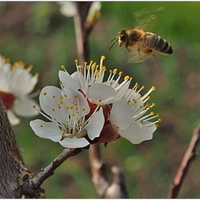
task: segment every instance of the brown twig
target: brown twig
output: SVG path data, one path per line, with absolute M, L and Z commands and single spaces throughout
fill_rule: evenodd
M 113 176 L 113 180 L 111 184 L 109 182 L 106 171 L 106 166 L 102 161 L 100 150 L 100 144 L 98 143 L 90 146 L 89 153 L 90 163 L 92 175 L 92 180 L 95 187 L 97 193 L 100 198 L 128 198 L 128 194 L 127 192 L 125 179 L 122 171 L 119 167 L 115 166 L 111 167 L 111 171 Z
M 189 145 L 183 158 L 176 175 L 173 181 L 173 182 L 170 187 L 168 194 L 168 198 L 177 198 L 178 195 L 184 180 L 188 172 L 190 166 L 192 162 L 196 157 L 197 156 L 196 151 L 198 145 L 200 141 L 200 125 L 199 127 L 195 129 Z
M 76 35 L 77 51 L 79 62 L 82 63 L 88 60 L 89 55 L 88 51 L 88 38 L 89 34 L 87 25 L 86 21 L 88 13 L 89 10 L 92 2 L 76 2 L 77 12 L 74 18 Z
M 52 162 L 46 167 L 43 169 L 35 176 L 24 184 L 23 189 L 24 193 L 27 193 L 28 190 L 30 194 L 31 189 L 32 190 L 34 190 L 40 187 L 41 184 L 48 178 L 54 174 L 55 169 L 57 169 L 64 161 L 70 157 L 74 156 L 81 152 L 83 150 L 79 149 L 76 149 L 72 151 L 68 150 L 69 149 L 64 149 L 62 153 Z
M 109 184 L 108 180 L 106 176 L 106 167 L 104 163 L 102 162 L 101 157 L 100 147 L 99 143 L 95 143 L 97 144 L 90 145 L 89 154 L 90 163 L 92 176 L 92 180 L 95 187 L 97 193 L 100 198 L 104 197 L 105 192 L 109 186 Z

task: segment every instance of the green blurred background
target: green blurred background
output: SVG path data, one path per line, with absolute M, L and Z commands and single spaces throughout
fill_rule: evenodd
M 188 145 L 194 129 L 200 122 L 200 17 L 200 2 L 102 2 L 101 16 L 89 38 L 90 52 L 90 59 L 98 62 L 102 54 L 106 56 L 105 64 L 108 69 L 118 68 L 123 71 L 125 75 L 133 76 L 135 81 L 145 86 L 144 93 L 153 85 L 158 89 L 151 96 L 151 101 L 157 105 L 151 110 L 160 114 L 162 121 L 155 133 L 153 140 L 134 145 L 124 139 L 121 139 L 109 144 L 107 148 L 102 147 L 103 160 L 110 166 L 119 165 L 124 171 L 130 198 L 166 198 L 169 188 Z M 36 89 L 40 89 L 47 85 L 58 85 L 58 71 L 61 65 L 65 65 L 69 72 L 74 72 L 75 68 L 74 61 L 77 57 L 74 24 L 73 18 L 66 17 L 60 14 L 59 5 L 55 2 L 0 2 L 0 54 L 11 59 L 11 63 L 21 60 L 34 66 L 32 73 L 39 72 L 40 78 Z M 132 28 L 134 24 L 134 12 L 148 7 L 153 13 L 155 8 L 164 7 L 158 15 L 153 30 L 149 29 L 147 31 L 155 32 L 167 40 L 173 47 L 174 53 L 168 56 L 160 55 L 141 63 L 128 63 L 129 54 L 125 48 L 119 48 L 115 46 L 109 51 L 110 41 L 122 28 Z M 71 158 L 55 171 L 55 175 L 49 178 L 43 186 L 46 191 L 46 198 L 97 198 L 91 179 L 87 149 L 80 154 Z M 27 164 L 30 169 L 36 173 L 52 161 L 63 149 L 59 144 L 37 137 L 29 126 L 30 119 L 22 119 L 21 124 L 13 128 Z M 200 198 L 200 160 L 197 156 L 190 169 L 179 195 L 180 198 Z

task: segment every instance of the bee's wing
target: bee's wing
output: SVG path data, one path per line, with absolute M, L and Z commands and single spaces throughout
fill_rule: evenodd
M 149 6 L 133 13 L 134 20 L 134 24 L 136 28 L 141 28 L 139 29 L 145 30 L 149 29 L 152 30 L 156 23 L 156 20 L 158 15 L 163 9 L 163 7 L 153 6 Z

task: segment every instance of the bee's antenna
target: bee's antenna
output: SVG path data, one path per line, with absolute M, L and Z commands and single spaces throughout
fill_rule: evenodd
M 117 38 L 115 38 L 110 41 L 113 42 L 112 45 L 110 46 L 109 51 L 109 52 L 116 42 L 119 40 Z M 113 41 L 114 41 L 114 42 Z

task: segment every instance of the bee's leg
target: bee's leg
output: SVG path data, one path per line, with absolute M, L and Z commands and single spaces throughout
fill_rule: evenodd
M 143 51 L 146 55 L 150 55 L 150 54 L 154 57 L 157 55 L 152 51 L 154 50 L 147 48 L 144 44 L 143 47 L 144 48 Z
M 140 48 L 137 49 L 137 50 L 139 58 L 140 58 L 141 61 L 142 59 L 140 51 Z
M 153 51 L 152 49 L 147 49 L 148 54 L 150 54 L 154 57 L 156 57 L 156 55 Z
M 126 48 L 128 51 L 129 53 L 130 51 L 130 50 L 127 45 Z

